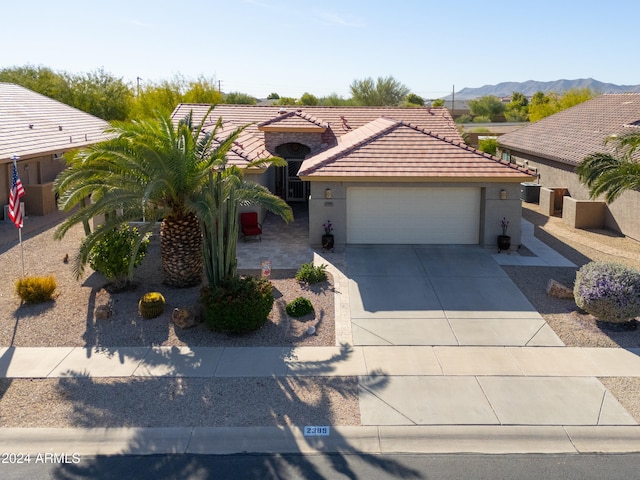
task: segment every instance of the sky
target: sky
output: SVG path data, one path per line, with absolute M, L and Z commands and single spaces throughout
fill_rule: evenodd
M 190 80 L 202 76 L 220 85 L 223 92 L 243 92 L 262 99 L 273 93 L 298 99 L 305 91 L 319 97 L 335 93 L 348 99 L 353 80 L 391 76 L 425 99 L 442 97 L 466 87 L 478 87 L 509 81 L 513 82 L 587 78 L 622 85 L 640 85 L 640 65 L 636 33 L 640 4 L 638 0 L 579 1 L 549 0 L 439 0 L 198 0 L 41 0 L 17 1 L 3 0 L 0 12 L 0 68 L 29 65 L 42 66 L 75 74 L 87 73 L 101 69 L 135 86 L 137 80 L 156 83 L 180 76 Z

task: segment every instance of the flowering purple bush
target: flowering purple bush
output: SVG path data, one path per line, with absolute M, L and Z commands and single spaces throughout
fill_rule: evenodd
M 629 321 L 640 315 L 640 272 L 620 264 L 600 262 L 592 262 L 585 265 L 577 272 L 574 290 L 574 296 L 577 306 L 603 321 L 618 323 Z

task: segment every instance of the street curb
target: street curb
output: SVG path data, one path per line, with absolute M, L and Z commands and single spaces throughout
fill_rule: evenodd
M 302 427 L 168 427 L 146 428 L 3 428 L 0 432 L 0 454 L 38 455 L 48 453 L 85 456 L 110 455 L 206 454 L 265 453 L 291 453 L 390 454 L 401 453 L 424 454 L 467 453 L 487 454 L 610 453 L 625 453 L 640 452 L 640 426 L 356 426 L 331 427 L 328 436 L 304 436 Z

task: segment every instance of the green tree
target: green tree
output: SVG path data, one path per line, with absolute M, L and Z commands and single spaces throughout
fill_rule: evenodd
M 410 92 L 409 88 L 390 76 L 388 77 L 380 77 L 375 81 L 371 77 L 360 80 L 356 80 L 351 84 L 350 89 L 353 100 L 357 105 L 370 106 L 398 106 Z
M 504 111 L 505 107 L 501 100 L 495 96 L 491 95 L 487 95 L 476 99 L 470 100 L 468 102 L 472 116 L 477 117 L 485 117 L 491 121 L 495 121 L 497 116 L 501 115 Z
M 280 97 L 275 103 L 276 105 L 285 106 L 293 106 L 297 104 L 297 100 L 291 97 Z
M 404 106 L 424 106 L 425 101 L 422 97 L 414 93 L 409 93 L 406 97 L 403 103 Z
M 71 94 L 68 104 L 93 115 L 108 121 L 117 120 L 124 120 L 128 118 L 130 105 L 133 94 L 129 87 L 121 78 L 117 78 L 102 69 L 98 69 L 94 72 L 67 76 Z
M 187 89 L 182 97 L 182 103 L 195 103 L 215 105 L 222 102 L 222 93 L 217 89 L 215 80 L 201 76 L 196 79 L 189 81 Z
M 527 98 L 522 92 L 513 92 L 511 100 L 505 107 L 505 118 L 510 122 L 524 122 L 528 120 L 528 105 L 529 103 Z
M 311 94 L 307 92 L 305 92 L 300 98 L 298 103 L 302 105 L 314 106 L 318 105 L 319 101 L 318 98 Z
M 226 165 L 225 157 L 244 128 L 239 128 L 220 139 L 222 124 L 221 119 L 213 129 L 204 130 L 204 122 L 209 117 L 210 109 L 198 126 L 193 125 L 191 114 L 174 126 L 168 114 L 160 114 L 154 119 L 144 119 L 126 123 L 117 122 L 111 131 L 113 138 L 78 151 L 68 157 L 69 168 L 63 171 L 55 181 L 54 188 L 60 196 L 60 209 L 71 211 L 90 195 L 91 203 L 87 206 L 73 211 L 56 230 L 56 238 L 62 238 L 72 226 L 104 214 L 107 219 L 102 227 L 88 234 L 82 243 L 75 262 L 76 272 L 81 274 L 93 246 L 109 232 L 123 224 L 143 218 L 144 222 L 140 229 L 141 238 L 152 229 L 156 222 L 160 220 L 160 246 L 164 280 L 169 285 L 183 287 L 200 284 L 203 264 L 201 217 L 203 199 L 209 194 L 213 169 Z M 138 244 L 132 253 L 134 259 L 137 252 Z M 237 201 L 244 201 L 244 197 L 236 196 Z
M 276 100 L 280 98 L 279 94 L 274 92 L 268 95 L 267 99 L 272 100 Z
M 483 152 L 488 153 L 495 156 L 497 151 L 498 142 L 496 138 L 485 138 L 479 140 L 479 144 L 478 149 Z
M 534 122 L 563 110 L 581 103 L 595 97 L 596 93 L 587 88 L 580 89 L 577 88 L 568 90 L 562 95 L 552 92 L 546 94 L 542 92 L 537 92 L 533 97 L 529 106 L 529 121 Z
M 319 105 L 326 106 L 349 106 L 354 105 L 353 99 L 346 99 L 342 97 L 336 93 L 332 93 L 325 97 L 319 98 Z
M 603 194 L 607 202 L 614 202 L 625 190 L 635 190 L 640 188 L 640 164 L 634 154 L 640 150 L 640 132 L 630 132 L 623 135 L 610 138 L 604 143 L 615 142 L 616 146 L 614 153 L 595 153 L 584 158 L 577 168 L 577 172 L 580 179 L 589 189 L 591 198 L 594 199 Z
M 26 65 L 21 67 L 11 67 L 0 69 L 0 82 L 13 83 L 64 103 L 69 103 L 71 96 L 70 88 L 67 77 L 63 74 L 55 72 L 51 69 L 47 67 L 41 66 Z
M 136 119 L 142 119 L 155 118 L 158 112 L 168 114 L 174 110 L 178 104 L 182 102 L 184 86 L 184 80 L 180 77 L 176 77 L 171 80 L 165 80 L 159 83 L 145 82 L 140 90 L 138 95 L 133 99 L 129 118 Z
M 443 107 L 445 104 L 445 100 L 443 99 L 436 99 L 431 102 L 431 106 L 434 107 Z
M 228 104 L 250 104 L 252 105 L 257 103 L 256 98 L 245 93 L 237 92 L 231 92 L 224 95 L 224 102 Z

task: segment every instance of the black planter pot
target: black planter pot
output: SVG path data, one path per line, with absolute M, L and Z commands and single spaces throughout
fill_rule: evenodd
M 331 234 L 326 234 L 322 236 L 322 245 L 323 249 L 328 250 L 332 250 L 334 247 L 334 236 Z
M 498 238 L 498 248 L 499 252 L 503 250 L 509 250 L 511 245 L 511 240 L 510 236 L 506 235 L 499 235 Z

